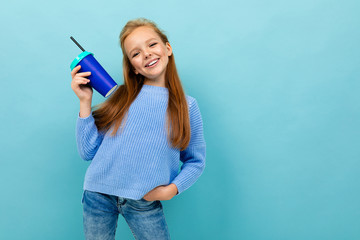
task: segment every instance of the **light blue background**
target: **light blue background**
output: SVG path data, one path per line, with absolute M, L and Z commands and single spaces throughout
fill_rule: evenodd
M 0 239 L 83 239 L 81 194 L 84 175 L 89 163 L 79 158 L 75 140 L 75 125 L 80 102 L 71 88 L 70 63 L 81 52 L 68 37 L 72 36 L 91 52 L 117 82 L 122 83 L 122 54 L 118 41 L 119 33 L 127 21 L 139 17 L 145 17 L 155 21 L 168 35 L 186 93 L 197 99 L 202 113 L 207 147 L 207 164 L 204 173 L 192 187 L 172 200 L 163 202 L 171 236 L 175 239 L 313 240 L 346 240 L 360 239 L 360 163 L 360 95 L 360 58 L 360 1 L 327 1 L 323 0 L 287 1 L 283 0 L 267 1 L 83 1 L 38 1 L 5 1 L 0 9 L 1 55 L 0 156 Z M 125 220 L 120 216 L 116 239 L 133 239 Z M 95 91 L 93 105 L 105 99 Z

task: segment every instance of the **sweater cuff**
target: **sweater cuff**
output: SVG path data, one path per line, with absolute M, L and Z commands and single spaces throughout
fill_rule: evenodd
M 92 111 L 89 116 L 85 117 L 80 117 L 80 112 L 78 112 L 78 118 L 81 119 L 87 119 L 91 117 L 92 117 Z
M 175 196 L 176 196 L 183 192 L 183 190 L 181 184 L 175 179 L 169 184 L 175 184 L 178 190 Z
M 80 117 L 80 111 L 78 114 L 77 120 L 77 124 L 76 124 L 79 131 L 81 132 L 88 128 L 88 126 L 92 126 L 90 125 L 94 124 L 95 120 L 91 112 L 90 115 L 84 118 Z

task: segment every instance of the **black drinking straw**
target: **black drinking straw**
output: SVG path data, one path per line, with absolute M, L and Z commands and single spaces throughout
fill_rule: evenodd
M 84 52 L 86 50 L 83 48 L 82 47 L 71 35 L 70 39 Z

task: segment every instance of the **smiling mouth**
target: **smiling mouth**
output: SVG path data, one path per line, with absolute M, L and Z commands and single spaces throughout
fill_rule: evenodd
M 156 66 L 158 64 L 159 60 L 159 58 L 153 61 L 144 67 L 149 68 Z

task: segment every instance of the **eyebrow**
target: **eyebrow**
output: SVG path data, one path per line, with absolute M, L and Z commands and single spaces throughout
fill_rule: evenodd
M 150 42 L 152 40 L 158 40 L 155 38 L 151 38 L 149 39 L 144 43 Z M 137 45 L 136 47 L 132 49 L 129 53 L 130 54 L 132 54 L 133 51 L 137 49 Z

